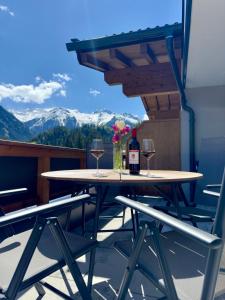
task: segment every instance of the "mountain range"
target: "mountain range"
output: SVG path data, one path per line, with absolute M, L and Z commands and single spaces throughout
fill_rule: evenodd
M 30 131 L 33 136 L 58 126 L 63 126 L 70 129 L 82 126 L 88 124 L 98 126 L 111 126 L 118 119 L 124 120 L 125 123 L 131 126 L 137 124 L 141 120 L 136 116 L 125 113 L 121 114 L 117 114 L 110 111 L 106 110 L 97 111 L 92 113 L 83 113 L 75 109 L 71 109 L 56 107 L 54 108 L 48 108 L 28 109 L 21 111 L 10 110 L 12 114 L 19 120 L 24 123 L 24 125 L 28 127 Z
M 0 107 L 0 138 L 7 139 L 15 140 L 24 141 L 30 140 L 32 136 L 30 131 L 24 123 L 20 121 L 11 113 L 6 110 L 1 106 Z
M 10 110 L 9 112 L 0 105 L 0 138 L 14 139 L 19 140 L 28 140 L 41 133 L 59 126 L 63 126 L 69 129 L 80 127 L 87 124 L 98 126 L 110 126 L 115 123 L 116 120 L 120 119 L 130 126 L 134 126 L 142 120 L 134 115 L 125 113 L 119 114 L 106 110 L 97 111 L 92 113 L 83 113 L 75 109 L 70 109 L 58 107 L 48 108 L 43 108 L 19 110 Z

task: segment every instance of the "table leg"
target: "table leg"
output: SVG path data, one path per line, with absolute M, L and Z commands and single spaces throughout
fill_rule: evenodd
M 93 239 L 97 240 L 97 236 L 99 223 L 99 219 L 100 211 L 103 199 L 103 191 L 102 186 L 98 185 L 96 187 L 96 194 L 97 192 L 96 199 L 96 205 L 94 223 L 94 229 L 92 239 Z M 88 274 L 88 282 L 87 284 L 88 290 L 91 294 L 93 276 L 95 260 L 96 252 L 96 248 L 93 248 L 90 254 L 90 262 Z
M 161 197 L 162 197 L 167 201 L 166 206 L 170 206 L 173 202 L 169 196 L 163 191 L 162 190 L 159 186 L 155 185 L 153 185 L 153 188 L 158 192 Z
M 99 219 L 100 211 L 103 200 L 103 190 L 102 186 L 98 185 L 96 187 L 96 205 L 95 212 L 94 225 L 93 238 L 96 239 L 97 239 L 97 236 L 99 224 Z
M 181 198 L 184 203 L 186 207 L 189 207 L 190 205 L 188 201 L 184 192 L 181 184 L 178 184 L 178 189 L 181 196 Z
M 177 185 L 179 184 L 171 184 L 172 192 L 172 197 L 174 205 L 176 209 L 177 213 L 179 219 L 182 219 L 182 217 L 179 205 L 179 201 L 177 191 Z
M 139 225 L 139 218 L 137 210 L 136 212 L 135 210 L 133 214 L 133 210 L 131 208 L 131 214 L 132 218 L 133 228 L 134 237 L 136 237 L 137 232 Z M 129 187 L 131 198 L 132 198 L 136 201 L 137 201 L 137 197 L 135 191 L 133 187 Z

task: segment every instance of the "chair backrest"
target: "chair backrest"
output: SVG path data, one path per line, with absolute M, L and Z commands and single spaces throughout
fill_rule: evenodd
M 213 234 L 217 234 L 216 235 L 224 240 L 225 240 L 225 167 L 224 170 L 222 182 L 222 183 L 220 191 L 220 196 L 218 200 L 218 202 L 216 214 L 215 220 L 213 228 Z
M 223 171 L 225 164 L 225 137 L 218 137 L 214 138 L 206 138 L 202 139 L 199 152 L 199 164 L 198 171 L 204 174 L 203 178 L 197 182 L 196 201 L 204 205 L 209 205 L 216 206 L 217 202 L 210 196 L 202 193 L 202 189 L 203 190 L 207 184 L 220 184 L 223 173 Z
M 205 275 L 203 287 L 202 291 L 201 300 L 210 299 L 214 299 L 215 288 L 217 285 L 220 286 L 220 281 L 219 276 L 221 267 L 224 270 L 224 261 L 223 257 L 225 236 L 225 168 L 224 171 L 220 193 L 220 196 L 218 202 L 215 220 L 213 228 L 212 234 L 217 236 L 222 239 L 223 243 L 222 247 L 217 250 L 213 249 L 209 249 L 206 267 L 205 271 Z M 224 283 L 221 288 L 223 289 Z

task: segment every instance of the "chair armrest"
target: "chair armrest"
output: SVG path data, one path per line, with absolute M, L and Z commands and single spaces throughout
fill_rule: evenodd
M 87 199 L 91 196 L 87 194 L 83 194 L 72 198 L 64 199 L 50 203 L 44 205 L 28 208 L 26 210 L 17 212 L 7 215 L 0 217 L 0 228 L 7 225 L 13 224 L 18 222 L 29 218 L 36 217 L 46 214 L 48 214 L 54 211 L 61 209 L 69 208 L 72 207 L 78 203 L 78 202 L 86 200 Z
M 124 205 L 134 209 L 137 211 L 141 212 L 163 223 L 184 234 L 188 237 L 190 238 L 198 241 L 209 248 L 217 248 L 221 246 L 222 244 L 222 239 L 221 239 L 214 235 L 208 233 L 200 229 L 194 227 L 175 218 L 155 209 L 150 207 L 146 207 L 146 206 L 138 202 L 122 196 L 118 196 L 114 199 Z
M 216 192 L 205 189 L 204 191 L 203 189 L 203 193 L 208 195 L 216 197 L 220 197 L 220 193 L 218 192 Z
M 212 189 L 217 188 L 221 188 L 221 184 L 210 184 L 205 186 L 207 187 L 205 188 Z
M 17 189 L 12 189 L 8 190 L 0 191 L 0 197 L 15 195 L 26 192 L 29 190 L 26 188 L 19 188 Z

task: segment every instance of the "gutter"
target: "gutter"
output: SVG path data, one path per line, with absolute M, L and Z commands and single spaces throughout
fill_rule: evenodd
M 196 167 L 195 146 L 195 113 L 193 109 L 188 105 L 187 104 L 187 98 L 185 93 L 183 84 L 180 77 L 180 74 L 175 56 L 173 44 L 173 36 L 169 36 L 167 37 L 166 38 L 166 43 L 169 57 L 171 65 L 179 91 L 181 98 L 181 103 L 182 109 L 188 112 L 189 116 L 189 142 L 190 162 L 190 171 L 196 172 Z
M 188 53 L 189 46 L 190 32 L 191 23 L 192 7 L 192 0 L 183 0 L 182 5 L 182 16 L 183 36 L 183 45 L 182 49 L 183 53 L 182 52 L 183 62 L 183 84 L 185 88 L 186 82 L 187 69 Z

